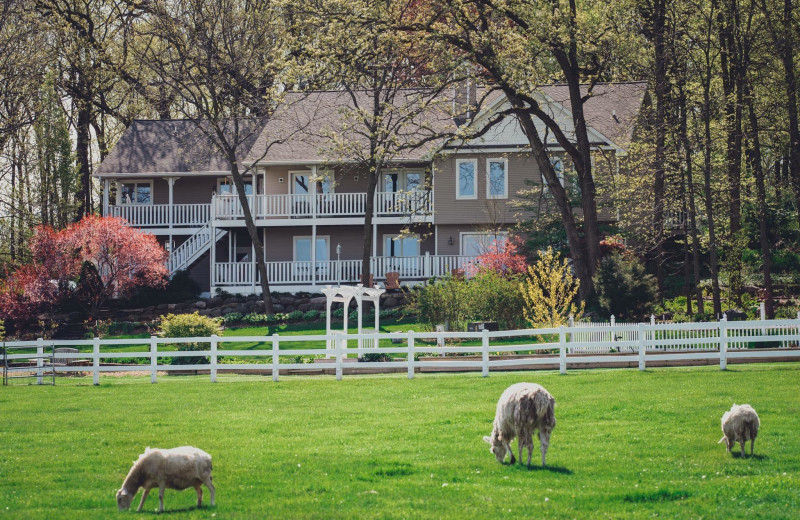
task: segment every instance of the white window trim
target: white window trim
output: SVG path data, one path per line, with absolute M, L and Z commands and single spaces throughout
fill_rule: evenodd
M 117 199 L 117 205 L 133 206 L 134 205 L 142 206 L 154 204 L 154 196 L 153 179 L 143 179 L 139 180 L 133 179 L 118 180 Z M 134 201 L 130 202 L 124 202 L 122 199 L 122 185 L 130 185 L 130 184 L 134 185 L 143 184 L 148 184 L 150 188 L 150 202 L 144 204 L 138 203 Z
M 508 231 L 490 232 L 479 232 L 472 231 L 468 232 L 459 232 L 459 256 L 466 256 L 463 250 L 464 246 L 464 238 L 466 235 L 481 236 L 479 235 L 487 236 L 491 235 L 498 236 L 504 236 L 507 242 L 508 238 Z
M 508 199 L 508 183 L 509 179 L 508 158 L 488 158 L 486 161 L 486 199 Z M 492 162 L 501 162 L 504 166 L 504 178 L 503 195 L 491 195 L 490 190 L 491 186 L 490 179 L 490 166 Z
M 557 160 L 561 162 L 561 172 L 556 172 L 558 178 L 562 188 L 565 188 L 565 171 L 566 167 L 564 157 L 556 156 L 551 156 L 549 159 L 551 166 L 555 167 L 553 161 Z M 549 187 L 545 177 L 542 172 L 541 177 L 543 188 L 543 193 L 549 193 Z
M 478 197 L 478 159 L 457 159 L 456 161 L 455 176 L 456 200 L 476 200 Z M 471 163 L 473 166 L 473 187 L 474 185 L 473 195 L 460 195 L 460 165 L 463 163 Z
M 307 239 L 311 240 L 314 238 L 310 235 L 305 236 L 293 236 L 293 262 L 298 262 L 301 260 L 297 260 L 297 243 L 298 239 Z M 317 240 L 322 239 L 326 240 L 327 244 L 328 253 L 327 257 L 329 262 L 331 258 L 331 254 L 330 246 L 331 244 L 329 235 L 317 235 L 316 238 Z
M 416 234 L 411 234 L 402 236 L 398 234 L 383 234 L 382 247 L 383 245 L 383 257 L 390 257 L 389 253 L 386 249 L 386 239 L 389 238 L 393 240 L 396 238 L 414 238 L 421 246 L 421 241 L 420 237 Z M 396 258 L 412 258 L 420 255 L 421 251 L 420 250 L 421 248 L 418 244 L 418 254 L 410 257 L 405 256 L 399 257 L 393 257 Z

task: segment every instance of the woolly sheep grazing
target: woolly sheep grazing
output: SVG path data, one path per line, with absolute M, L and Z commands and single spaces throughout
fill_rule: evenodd
M 215 489 L 212 483 L 212 460 L 209 454 L 197 448 L 186 446 L 172 449 L 152 449 L 148 447 L 134 464 L 116 495 L 118 506 L 120 511 L 128 509 L 139 488 L 143 486 L 144 490 L 137 511 L 141 510 L 151 488 L 159 487 L 159 511 L 163 512 L 163 497 L 165 488 L 183 490 L 189 487 L 195 487 L 197 494 L 197 506 L 201 507 L 202 497 L 202 484 L 206 485 L 211 494 L 210 503 L 214 506 Z
M 515 458 L 510 445 L 512 440 L 517 436 L 520 462 L 522 462 L 522 452 L 523 446 L 527 446 L 528 450 L 527 464 L 530 465 L 533 446 L 532 435 L 535 430 L 539 429 L 539 437 L 541 446 L 542 466 L 544 466 L 551 433 L 556 423 L 554 412 L 555 400 L 541 385 L 530 383 L 517 383 L 507 388 L 499 398 L 491 436 L 483 436 L 484 441 L 491 445 L 490 451 L 494 454 L 499 462 L 504 462 L 506 454 L 510 454 L 510 463 L 515 464 Z
M 739 405 L 734 404 L 729 411 L 724 414 L 721 420 L 723 435 L 718 444 L 725 441 L 727 449 L 729 453 L 736 442 L 739 442 L 741 447 L 741 456 L 745 458 L 745 442 L 750 439 L 751 449 L 750 455 L 753 456 L 754 443 L 760 424 L 758 416 L 755 410 L 749 404 Z

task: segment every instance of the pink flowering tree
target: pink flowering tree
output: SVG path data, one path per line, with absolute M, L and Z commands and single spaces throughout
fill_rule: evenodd
M 519 245 L 516 240 L 510 239 L 501 244 L 495 243 L 488 247 L 486 252 L 478 257 L 475 262 L 470 267 L 468 272 L 472 275 L 489 271 L 497 273 L 503 276 L 510 276 L 525 273 L 527 265 L 525 257 L 519 253 Z
M 114 217 L 99 217 L 91 215 L 59 232 L 44 226 L 38 227 L 29 245 L 34 263 L 22 267 L 8 276 L 0 286 L 0 310 L 15 320 L 30 319 L 32 314 L 71 298 L 76 299 L 93 314 L 112 296 L 128 296 L 135 288 L 144 286 L 163 287 L 167 279 L 166 262 L 168 255 L 153 235 L 127 226 L 124 220 Z

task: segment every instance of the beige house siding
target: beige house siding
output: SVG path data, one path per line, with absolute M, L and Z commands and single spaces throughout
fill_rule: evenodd
M 512 223 L 517 221 L 516 215 L 521 211 L 513 206 L 512 202 L 517 199 L 517 193 L 527 187 L 526 180 L 541 182 L 541 174 L 533 158 L 529 154 L 511 153 L 498 153 L 496 154 L 452 154 L 436 161 L 434 169 L 434 194 L 435 222 L 440 225 L 453 224 L 461 224 L 467 221 L 475 225 L 490 223 Z M 506 199 L 486 199 L 486 174 L 487 160 L 491 158 L 502 158 L 508 160 L 508 193 Z M 462 159 L 477 159 L 477 199 L 460 200 L 456 199 L 456 161 Z

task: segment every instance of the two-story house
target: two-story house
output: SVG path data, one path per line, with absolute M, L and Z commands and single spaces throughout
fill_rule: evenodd
M 402 283 L 417 282 L 467 266 L 492 243 L 502 240 L 516 222 L 519 210 L 511 205 L 518 191 L 542 179 L 522 131 L 513 118 L 507 118 L 476 139 L 464 142 L 439 142 L 395 156 L 383 171 L 374 200 L 371 270 L 376 281 L 384 281 L 388 272 L 397 272 Z M 246 179 L 246 195 L 264 246 L 270 286 L 279 291 L 315 290 L 327 284 L 358 283 L 362 269 L 367 173 L 333 153 L 329 141 L 336 130 L 329 115 L 348 102 L 342 92 L 315 92 L 292 103 L 291 116 L 265 122 L 240 146 L 240 163 L 253 167 Z M 95 173 L 103 187 L 103 214 L 124 217 L 130 224 L 155 234 L 170 252 L 169 270 L 187 269 L 206 291 L 224 290 L 237 293 L 259 292 L 255 257 L 226 160 L 194 122 L 186 120 L 137 120 L 129 127 Z M 585 108 L 592 146 L 606 159 L 625 155 L 646 89 L 644 82 L 597 85 Z M 566 86 L 555 85 L 541 88 L 541 103 L 570 135 L 571 119 Z M 557 171 L 564 171 L 569 162 L 552 137 L 541 127 Z M 484 107 L 472 124 L 480 125 L 504 107 L 505 99 L 499 94 Z

